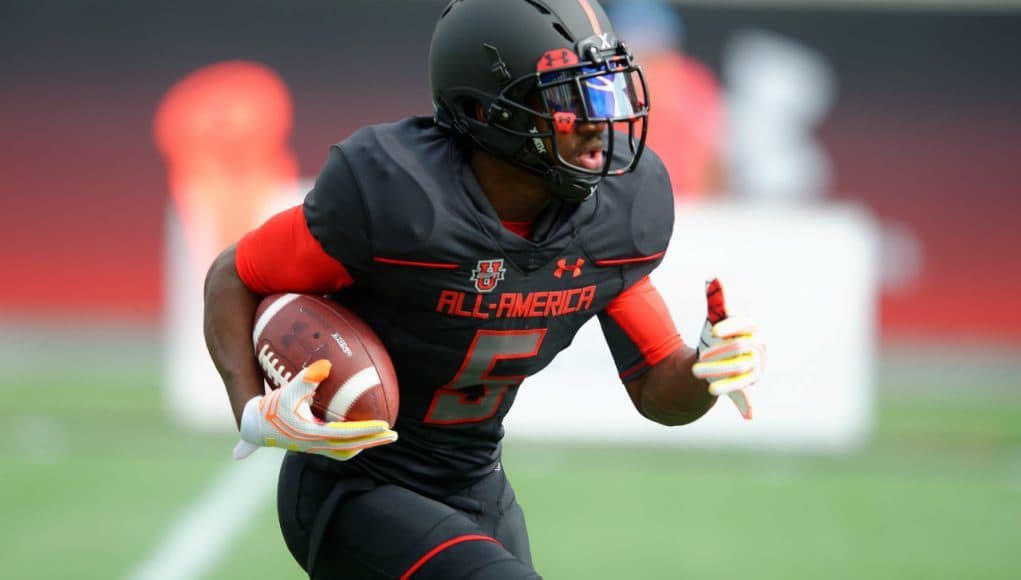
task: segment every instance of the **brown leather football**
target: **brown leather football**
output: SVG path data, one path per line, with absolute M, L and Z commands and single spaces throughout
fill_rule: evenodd
M 328 421 L 384 420 L 392 427 L 396 421 L 399 399 L 397 378 L 390 358 L 380 339 L 367 324 L 351 311 L 338 303 L 321 296 L 288 293 L 271 295 L 264 298 L 257 309 L 253 337 L 255 352 L 265 379 L 272 389 L 286 385 L 299 371 L 317 360 L 328 359 L 332 365 L 330 373 L 316 390 L 311 407 L 314 415 Z

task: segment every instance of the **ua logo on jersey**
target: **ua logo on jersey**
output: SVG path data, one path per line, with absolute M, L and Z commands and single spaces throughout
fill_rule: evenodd
M 494 290 L 499 280 L 503 280 L 506 272 L 503 259 L 478 260 L 477 266 L 472 272 L 470 280 L 474 281 L 476 289 L 481 293 L 488 293 Z
M 558 279 L 562 277 L 565 272 L 571 272 L 571 276 L 575 278 L 579 277 L 582 273 L 581 269 L 585 262 L 585 259 L 578 257 L 574 264 L 568 264 L 566 258 L 562 258 L 558 260 L 556 269 L 553 274 Z

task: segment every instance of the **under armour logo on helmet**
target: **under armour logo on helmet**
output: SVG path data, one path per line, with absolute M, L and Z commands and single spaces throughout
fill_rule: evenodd
M 544 53 L 537 64 L 537 72 L 543 72 L 549 70 L 571 66 L 579 63 L 579 57 L 572 51 L 565 48 L 561 48 L 548 51 Z

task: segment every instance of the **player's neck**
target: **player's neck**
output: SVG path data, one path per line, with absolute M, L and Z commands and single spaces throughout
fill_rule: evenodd
M 548 204 L 549 198 L 543 180 L 534 174 L 505 162 L 486 152 L 477 151 L 471 156 L 470 166 L 482 189 L 499 218 L 504 221 L 529 221 L 535 219 Z

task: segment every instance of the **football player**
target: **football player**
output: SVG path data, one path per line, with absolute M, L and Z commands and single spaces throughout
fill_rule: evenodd
M 683 343 L 648 276 L 666 252 L 673 226 L 673 197 L 664 164 L 644 146 L 650 105 L 642 73 L 595 0 L 453 0 L 440 15 L 430 47 L 429 72 L 436 115 L 363 128 L 334 147 L 305 203 L 275 216 L 219 256 L 206 275 L 205 333 L 210 353 L 223 378 L 244 440 L 234 452 L 240 458 L 262 445 L 288 446 L 278 485 L 278 513 L 285 542 L 298 563 L 314 578 L 535 579 L 524 517 L 501 466 L 502 422 L 523 380 L 546 366 L 590 317 L 598 317 L 622 381 L 639 414 L 659 423 L 678 426 L 698 419 L 724 394 L 730 394 L 744 415 L 751 412 L 742 390 L 758 380 L 762 350 L 749 323 L 727 315 L 718 281 L 708 285 L 709 315 L 697 349 Z M 392 357 L 400 385 L 400 413 L 393 431 L 380 421 L 325 424 L 310 417 L 301 404 L 330 369 L 314 363 L 281 389 L 266 396 L 251 342 L 254 313 L 262 296 L 284 291 L 327 294 L 349 307 L 375 329 Z

